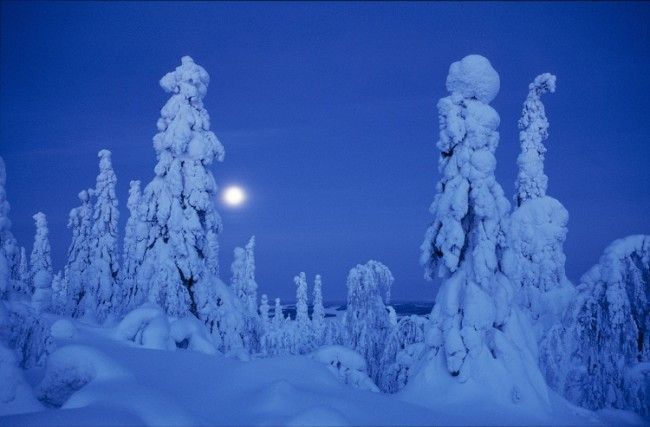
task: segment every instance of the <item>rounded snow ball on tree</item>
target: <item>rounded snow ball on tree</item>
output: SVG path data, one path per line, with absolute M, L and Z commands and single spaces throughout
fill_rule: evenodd
M 490 63 L 488 59 L 480 55 L 473 54 L 465 57 L 461 60 L 453 63 L 450 66 L 446 82 L 446 87 L 449 92 L 459 94 L 464 98 L 474 98 L 484 103 L 489 103 L 495 98 L 499 91 L 500 87 L 500 81 L 499 76 Z

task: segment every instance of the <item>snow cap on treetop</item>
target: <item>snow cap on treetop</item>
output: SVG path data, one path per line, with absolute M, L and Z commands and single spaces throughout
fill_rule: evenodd
M 475 98 L 481 102 L 488 103 L 492 101 L 498 93 L 500 86 L 500 81 L 499 76 L 486 58 L 480 55 L 473 54 L 465 57 L 461 60 L 453 63 L 450 66 L 446 82 L 446 87 L 449 92 L 459 94 L 464 98 Z
M 98 152 L 98 158 L 100 159 L 100 163 L 99 165 L 101 170 L 105 170 L 111 167 L 111 153 L 109 150 L 103 149 Z
M 541 95 L 548 92 L 553 93 L 555 92 L 556 84 L 556 76 L 552 74 L 548 73 L 544 73 L 537 76 L 531 84 L 530 82 L 529 89 L 534 91 L 539 95 Z
M 204 68 L 196 64 L 190 56 L 184 56 L 181 60 L 182 64 L 175 69 L 175 71 L 167 73 L 160 81 L 160 85 L 166 92 L 179 93 L 188 98 L 197 97 L 201 99 L 205 96 L 209 82 L 209 76 Z

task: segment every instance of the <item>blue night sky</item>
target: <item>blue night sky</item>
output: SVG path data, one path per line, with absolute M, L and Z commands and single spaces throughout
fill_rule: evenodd
M 68 211 L 78 204 L 76 193 L 95 184 L 98 149 L 110 148 L 117 176 L 122 227 L 127 217 L 126 198 L 130 179 L 150 182 L 155 162 L 152 140 L 159 111 L 168 98 L 157 82 L 179 64 L 181 56 L 190 55 L 212 75 L 206 102 L 214 131 L 226 148 L 226 160 L 212 169 L 219 185 L 240 184 L 249 192 L 248 204 L 235 210 L 218 202 L 224 223 L 221 245 L 221 267 L 228 281 L 233 248 L 256 234 L 257 279 L 262 293 L 293 300 L 295 273 L 323 274 L 325 299 L 344 299 L 347 270 L 374 257 L 388 265 L 396 277 L 393 293 L 395 299 L 433 299 L 438 285 L 427 283 L 418 262 L 420 244 L 431 217 L 428 211 L 437 183 L 437 100 L 447 94 L 444 86 L 449 64 L 472 52 L 486 56 L 501 76 L 501 91 L 492 104 L 501 116 L 497 177 L 510 199 L 513 192 L 519 146 L 517 125 L 528 84 L 537 74 L 548 71 L 558 75 L 558 91 L 544 98 L 551 126 L 546 163 L 550 194 L 560 200 L 571 214 L 566 245 L 568 275 L 575 283 L 613 239 L 631 234 L 650 233 L 650 78 L 650 3 L 400 3 L 248 3 L 68 3 L 2 2 L 0 153 L 6 159 L 13 231 L 21 244 L 31 251 L 34 212 L 42 209 L 49 219 L 55 269 L 62 269 L 70 236 L 66 226 Z

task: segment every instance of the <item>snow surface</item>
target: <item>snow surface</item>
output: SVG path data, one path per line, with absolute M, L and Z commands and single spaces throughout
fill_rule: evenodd
M 28 370 L 24 379 L 17 370 L 13 383 L 32 383 L 48 406 L 36 401 L 25 386 L 16 387 L 17 398 L 10 404 L 0 402 L 0 414 L 13 414 L 0 417 L 0 425 L 15 426 L 126 425 L 446 425 L 478 424 L 483 425 L 527 424 L 574 425 L 642 425 L 641 419 L 633 415 L 610 410 L 601 415 L 571 406 L 558 398 L 553 400 L 554 410 L 549 413 L 534 412 L 515 405 L 491 406 L 479 401 L 467 408 L 467 402 L 475 391 L 469 386 L 463 395 L 434 396 L 417 393 L 389 395 L 355 388 L 341 383 L 322 360 L 338 358 L 352 366 L 362 367 L 363 359 L 349 350 L 325 350 L 315 355 L 272 357 L 244 362 L 237 359 L 185 350 L 154 350 L 113 341 L 114 330 L 89 326 L 74 320 L 78 335 L 73 344 L 68 340 L 57 339 L 58 350 L 50 356 L 45 370 Z

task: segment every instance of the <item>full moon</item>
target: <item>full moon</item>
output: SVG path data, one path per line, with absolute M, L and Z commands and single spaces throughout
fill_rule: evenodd
M 246 194 L 242 188 L 238 186 L 230 186 L 225 189 L 223 195 L 223 199 L 225 203 L 231 206 L 238 206 L 242 204 L 246 198 Z

